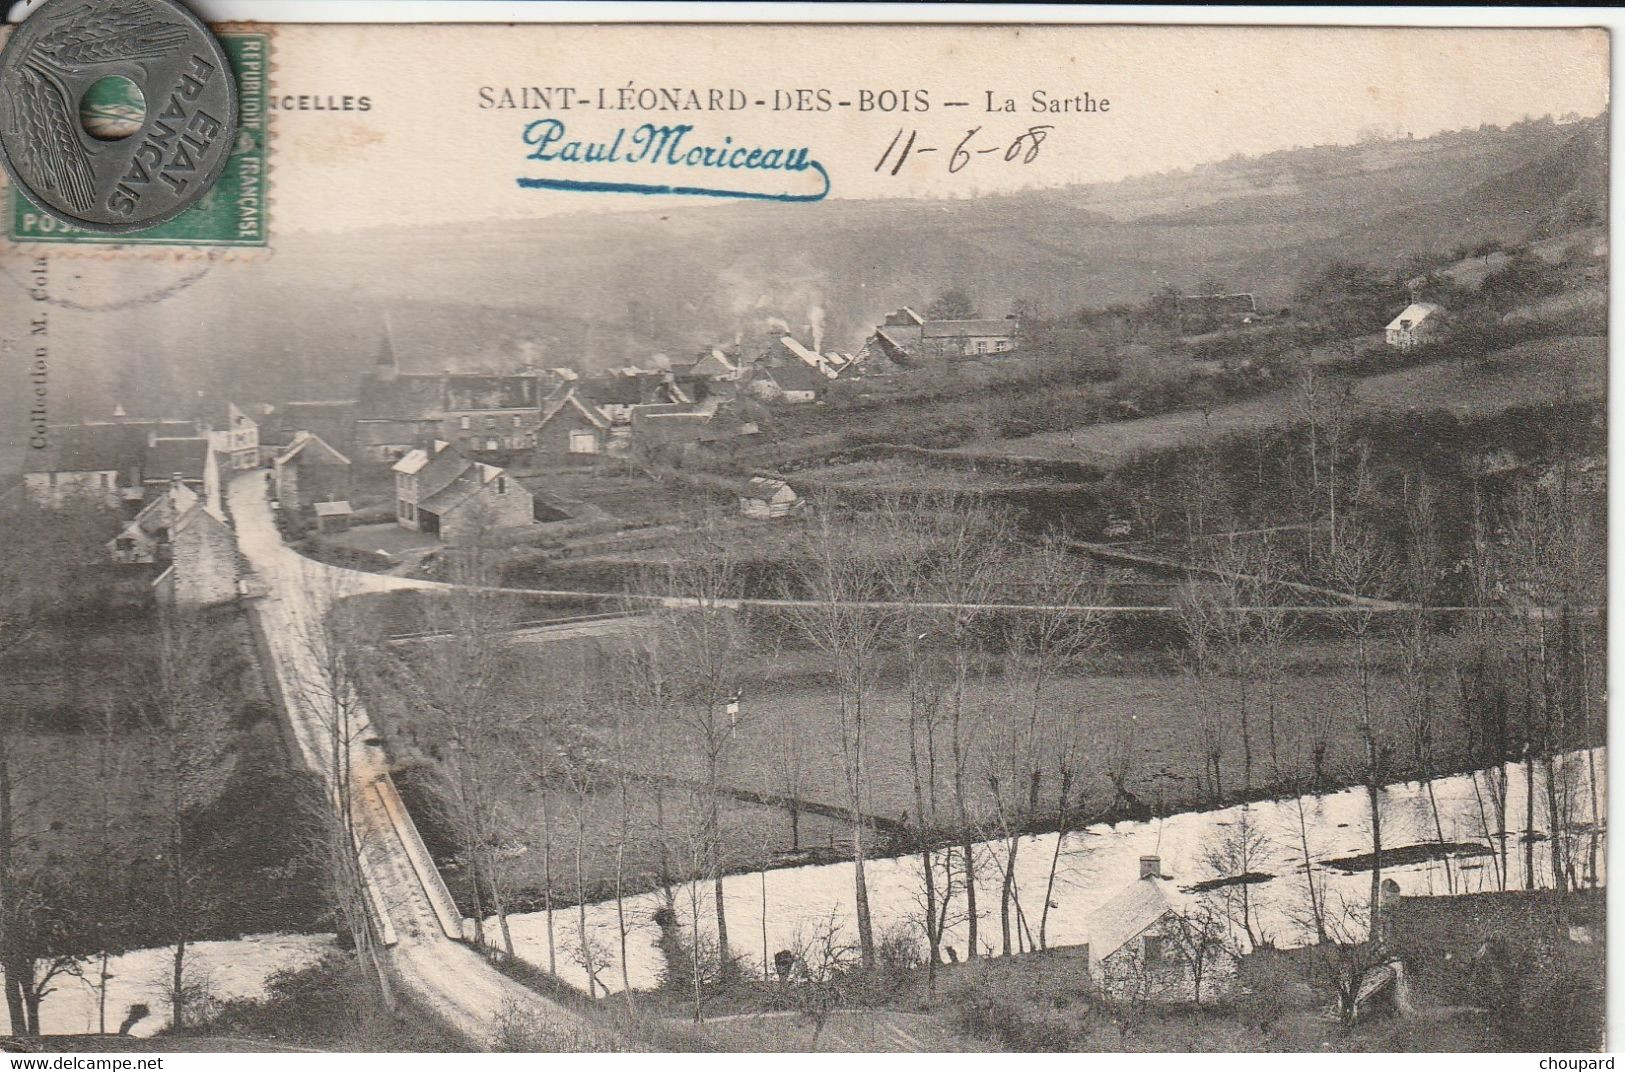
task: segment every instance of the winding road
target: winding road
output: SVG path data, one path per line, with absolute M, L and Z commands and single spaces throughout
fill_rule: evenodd
M 560 1050 L 624 1048 L 616 1037 L 577 1010 L 569 1009 L 503 975 L 462 941 L 462 918 L 392 783 L 385 753 L 367 726 L 365 711 L 352 695 L 348 702 L 356 732 L 348 749 L 366 883 L 396 983 L 480 1046 L 493 1045 L 500 1022 L 522 1014 L 528 1034 Z M 324 672 L 322 622 L 335 599 L 366 592 L 443 587 L 432 582 L 369 574 L 328 566 L 301 556 L 282 542 L 266 497 L 262 470 L 237 475 L 229 485 L 228 502 L 240 552 L 251 571 L 249 609 L 292 732 L 307 765 L 321 775 L 333 770 L 329 729 L 335 702 L 329 682 L 339 675 Z

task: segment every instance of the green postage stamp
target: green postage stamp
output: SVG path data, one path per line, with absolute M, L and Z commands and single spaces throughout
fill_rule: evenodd
M 7 236 L 14 241 L 93 244 L 262 247 L 268 244 L 267 140 L 267 82 L 269 74 L 269 34 L 259 33 L 224 33 L 219 38 L 232 63 L 239 89 L 241 119 L 237 144 L 217 185 L 196 205 L 171 221 L 130 235 L 110 236 L 78 228 L 39 211 L 15 189 L 10 190 L 7 217 Z

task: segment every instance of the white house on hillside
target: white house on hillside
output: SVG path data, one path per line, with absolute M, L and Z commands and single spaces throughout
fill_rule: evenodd
M 1386 326 L 1386 344 L 1404 350 L 1410 350 L 1434 340 L 1442 327 L 1443 311 L 1437 304 L 1424 302 L 1413 302 Z

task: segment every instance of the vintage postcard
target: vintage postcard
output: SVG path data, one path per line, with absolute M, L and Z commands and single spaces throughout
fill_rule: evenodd
M 232 25 L 217 24 L 241 111 L 228 163 L 203 200 L 155 229 L 117 236 L 80 229 L 6 188 L 0 222 L 0 971 L 16 1050 L 1541 1051 L 1571 1059 L 1604 1047 L 1610 39 L 1606 30 L 1054 25 Z M 177 181 L 188 160 L 162 116 L 181 105 L 132 76 L 80 99 L 73 138 L 150 138 L 152 167 L 126 182 Z

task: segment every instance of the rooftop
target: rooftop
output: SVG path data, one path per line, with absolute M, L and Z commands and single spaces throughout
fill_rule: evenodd
M 1088 918 L 1085 931 L 1093 960 L 1103 960 L 1119 950 L 1154 924 L 1166 914 L 1175 909 L 1166 892 L 1171 882 L 1161 878 L 1143 878 L 1134 882 L 1098 908 Z

